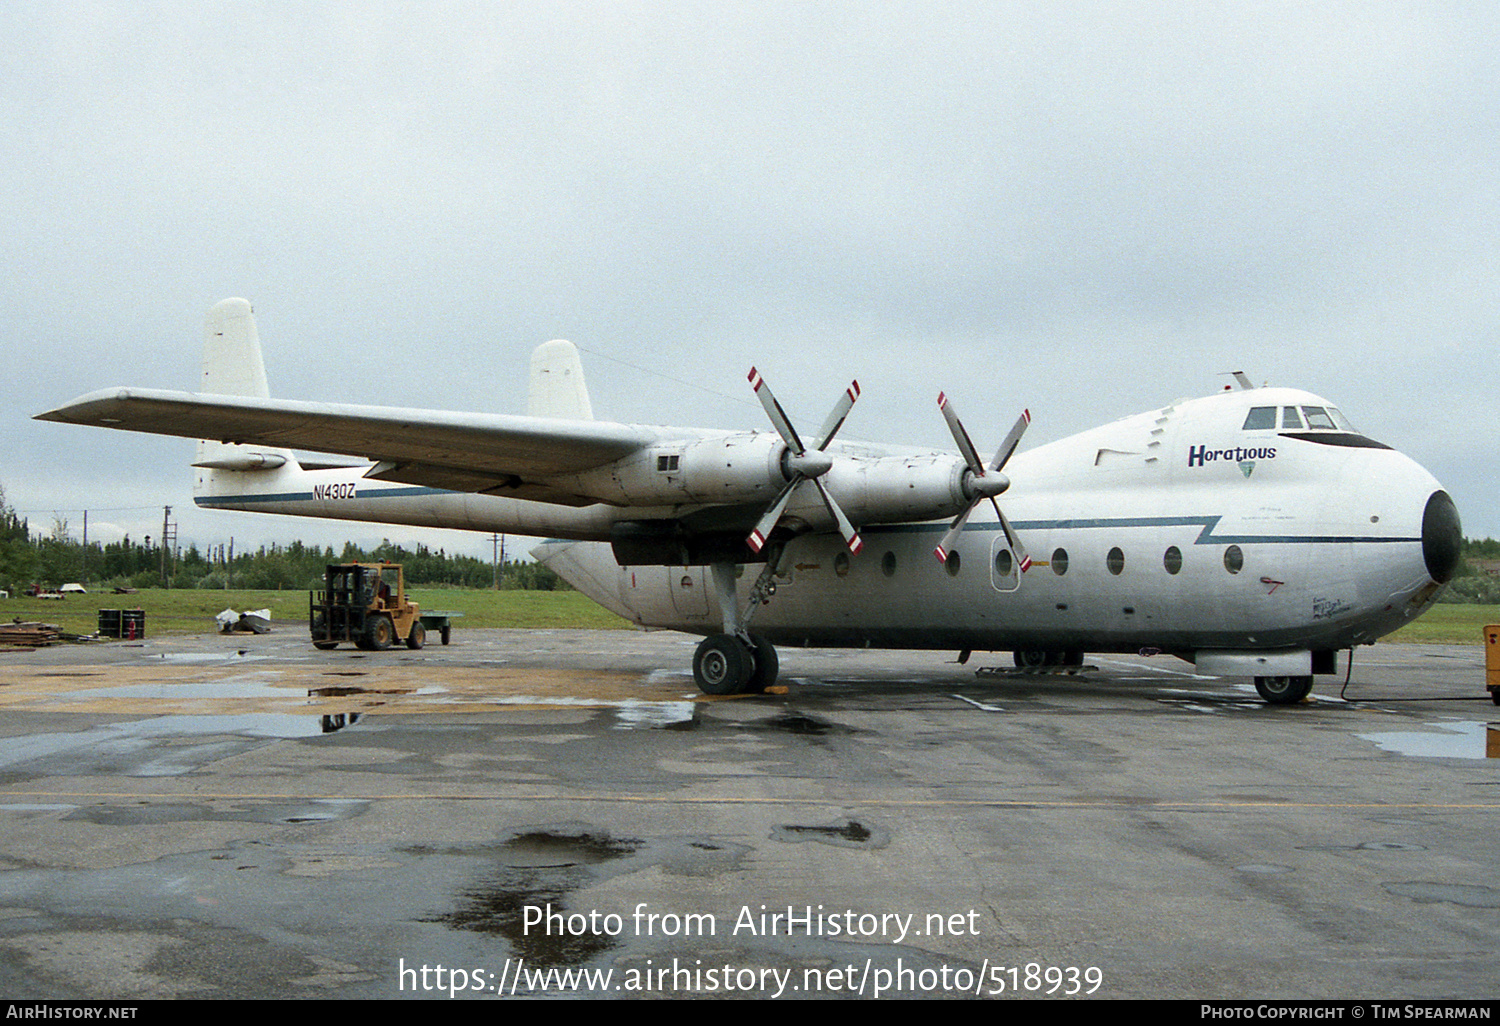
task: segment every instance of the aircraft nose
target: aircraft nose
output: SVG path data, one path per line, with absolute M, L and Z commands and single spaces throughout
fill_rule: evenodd
M 1434 582 L 1441 584 L 1447 583 L 1453 576 L 1460 558 L 1462 533 L 1458 512 L 1452 499 L 1445 491 L 1437 490 L 1430 495 L 1425 508 L 1422 523 L 1422 551 L 1427 571 Z

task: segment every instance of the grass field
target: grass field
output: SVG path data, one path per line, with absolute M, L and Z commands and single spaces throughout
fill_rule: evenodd
M 91 594 L 47 601 L 28 598 L 0 599 L 0 620 L 38 620 L 59 625 L 66 632 L 89 634 L 97 628 L 97 611 L 102 608 L 140 608 L 146 611 L 147 635 L 213 632 L 215 614 L 227 607 L 240 611 L 270 607 L 273 621 L 283 625 L 306 623 L 308 593 L 296 591 L 147 590 L 128 595 Z M 578 592 L 502 591 L 455 589 L 414 589 L 411 594 L 424 610 L 461 611 L 464 615 L 457 628 L 572 628 L 611 629 L 631 627 L 628 622 L 596 605 Z M 1385 639 L 1390 642 L 1480 644 L 1482 627 L 1500 622 L 1500 606 L 1439 604 L 1411 624 Z
M 293 624 L 306 625 L 308 614 L 308 592 L 299 591 L 244 591 L 144 589 L 132 594 L 93 593 L 52 600 L 25 598 L 0 599 L 0 620 L 36 620 L 59 625 L 65 632 L 87 634 L 97 629 L 98 609 L 137 608 L 145 610 L 147 636 L 175 633 L 207 633 L 215 630 L 214 616 L 227 607 L 241 612 L 269 607 L 274 624 L 284 629 Z M 632 625 L 574 591 L 502 591 L 455 589 L 414 589 L 409 594 L 423 609 L 463 612 L 455 628 L 628 628 Z

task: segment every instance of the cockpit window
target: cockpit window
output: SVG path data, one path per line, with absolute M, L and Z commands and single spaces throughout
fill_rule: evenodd
M 1323 407 L 1305 406 L 1301 408 L 1309 429 L 1318 430 L 1335 430 L 1334 422 Z
M 1257 407 L 1251 409 L 1244 423 L 1242 430 L 1267 430 L 1275 428 L 1277 411 L 1276 407 Z
M 1337 408 L 1330 407 L 1326 410 L 1334 422 L 1338 430 L 1345 432 L 1358 434 L 1357 430 L 1353 425 Z
M 1301 430 L 1303 426 L 1300 416 L 1296 407 L 1284 407 L 1282 413 L 1282 429 L 1287 430 Z

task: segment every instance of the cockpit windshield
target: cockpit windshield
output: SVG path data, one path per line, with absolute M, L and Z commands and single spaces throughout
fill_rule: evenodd
M 1307 405 L 1303 406 L 1288 406 L 1280 408 L 1280 430 L 1336 431 L 1351 434 L 1358 434 L 1357 430 L 1337 408 Z M 1278 408 L 1273 406 L 1251 408 L 1243 425 L 1243 430 L 1276 430 L 1278 421 Z

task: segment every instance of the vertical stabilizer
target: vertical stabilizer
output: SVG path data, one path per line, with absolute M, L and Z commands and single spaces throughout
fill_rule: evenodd
M 554 340 L 537 347 L 531 358 L 527 415 L 565 419 L 593 420 L 593 412 L 577 348 L 568 341 Z
M 269 393 L 257 328 L 250 303 L 244 299 L 229 298 L 218 303 L 209 311 L 206 322 L 202 374 L 198 391 L 202 393 L 269 398 Z
M 217 303 L 209 312 L 206 321 L 199 393 L 269 398 L 269 391 L 257 329 L 250 303 L 244 299 L 230 298 Z M 195 492 L 213 494 L 222 490 L 222 474 L 249 471 L 265 472 L 289 465 L 296 469 L 295 456 L 288 450 L 262 446 L 248 446 L 200 439 L 193 464 L 197 469 Z

